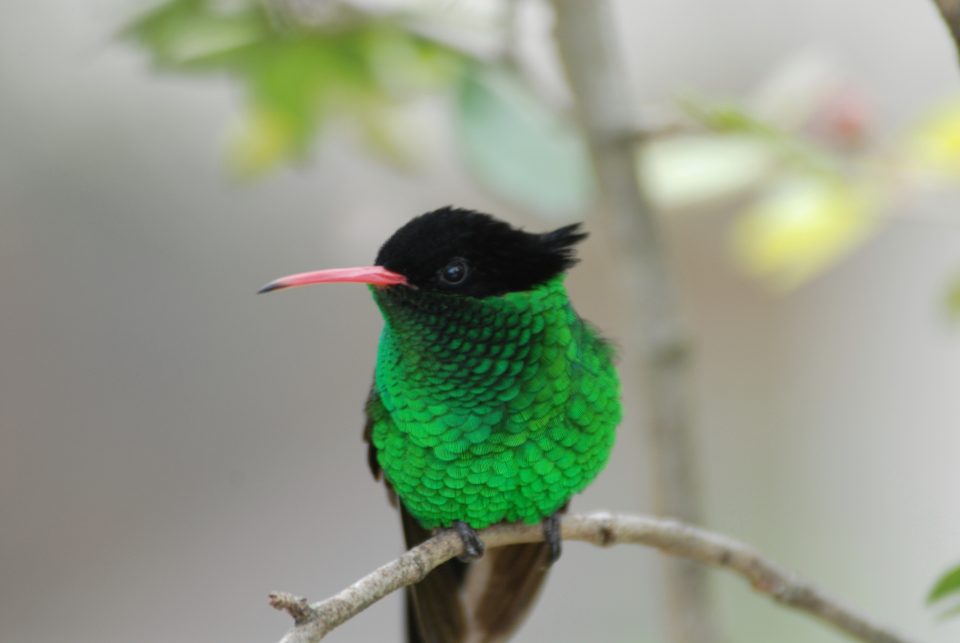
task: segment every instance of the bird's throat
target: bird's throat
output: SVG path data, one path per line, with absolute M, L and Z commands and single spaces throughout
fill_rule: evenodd
M 515 292 L 495 297 L 478 298 L 412 290 L 407 288 L 373 289 L 374 296 L 386 322 L 382 338 L 388 349 L 377 369 L 401 369 L 410 379 L 433 383 L 440 394 L 454 383 L 473 388 L 492 380 L 512 379 L 509 371 L 537 365 L 526 358 L 531 351 L 539 352 L 552 336 L 578 320 L 570 307 L 561 275 L 531 291 Z M 422 394 L 435 395 L 423 389 Z

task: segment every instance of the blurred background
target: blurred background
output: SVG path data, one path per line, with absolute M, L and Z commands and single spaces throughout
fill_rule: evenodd
M 484 210 L 537 231 L 585 218 L 592 233 L 568 282 L 577 308 L 616 341 L 632 332 L 611 237 L 588 214 L 593 190 L 569 112 L 570 100 L 552 44 L 550 7 L 531 1 L 508 7 L 489 2 L 279 3 L 266 22 L 242 2 L 143 4 L 50 0 L 0 4 L 0 465 L 0 642 L 273 641 L 290 623 L 265 603 L 272 589 L 324 598 L 401 552 L 399 521 L 366 467 L 361 408 L 369 385 L 381 321 L 364 287 L 336 286 L 256 298 L 259 285 L 293 271 L 369 263 L 383 239 L 412 216 L 448 203 Z M 657 134 L 640 172 L 661 212 L 668 257 L 695 345 L 694 412 L 706 526 L 746 541 L 817 585 L 918 639 L 931 643 L 960 641 L 960 619 L 943 620 L 924 601 L 935 578 L 959 559 L 960 331 L 955 320 L 960 269 L 958 65 L 950 37 L 932 3 L 917 0 L 781 3 L 761 1 L 623 0 L 613 4 L 638 114 Z M 664 641 L 658 554 L 629 546 L 603 551 L 571 542 L 517 641 Z M 710 579 L 728 641 L 750 643 L 840 642 L 840 636 L 755 594 L 741 580 L 714 572 Z M 626 414 L 609 467 L 572 508 L 649 512 L 651 487 L 635 373 L 624 367 Z M 396 594 L 344 625 L 330 641 L 400 641 L 401 602 Z M 292 22 L 313 24 L 333 45 L 318 53 Z M 307 90 L 298 87 L 292 60 L 320 73 Z M 282 52 L 263 33 L 281 33 Z

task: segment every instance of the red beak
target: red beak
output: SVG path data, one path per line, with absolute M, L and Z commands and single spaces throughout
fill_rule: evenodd
M 276 290 L 322 283 L 365 283 L 379 286 L 400 285 L 408 285 L 406 277 L 398 273 L 394 273 L 380 266 L 341 268 L 316 271 L 290 275 L 276 280 L 269 283 L 259 290 L 258 294 L 269 292 Z

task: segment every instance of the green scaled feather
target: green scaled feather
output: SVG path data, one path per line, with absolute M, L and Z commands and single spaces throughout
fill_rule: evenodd
M 371 400 L 372 440 L 380 467 L 407 510 L 426 528 L 447 527 L 459 519 L 477 530 L 501 521 L 536 523 L 551 515 L 591 482 L 608 461 L 620 415 L 619 382 L 611 360 L 611 348 L 571 308 L 561 275 L 531 290 L 484 298 L 400 289 L 371 289 L 386 322 L 380 342 L 375 380 L 378 395 Z

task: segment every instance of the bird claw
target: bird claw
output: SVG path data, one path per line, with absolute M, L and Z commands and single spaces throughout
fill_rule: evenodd
M 462 540 L 464 548 L 464 553 L 457 558 L 462 562 L 470 562 L 478 559 L 482 557 L 484 553 L 484 545 L 478 535 L 477 531 L 462 521 L 454 521 L 453 528 Z
M 542 524 L 545 542 L 547 543 L 549 550 L 547 564 L 549 566 L 556 562 L 560 558 L 562 551 L 561 541 L 560 512 L 556 512 L 545 519 Z

